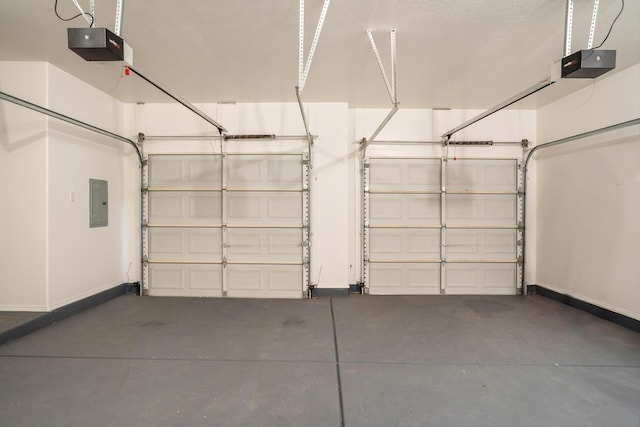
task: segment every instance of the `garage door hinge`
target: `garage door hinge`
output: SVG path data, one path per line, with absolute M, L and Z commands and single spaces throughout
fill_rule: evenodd
M 147 193 L 149 190 L 149 188 L 147 187 L 142 187 L 141 190 L 142 193 Z

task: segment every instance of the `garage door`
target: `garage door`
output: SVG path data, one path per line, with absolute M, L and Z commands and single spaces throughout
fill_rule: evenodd
M 514 159 L 463 159 L 444 161 L 439 158 L 370 158 L 365 161 L 364 176 L 364 267 L 365 287 L 371 294 L 515 294 L 520 272 L 518 260 L 520 249 L 518 174 L 518 161 Z
M 290 154 L 229 154 L 223 155 L 161 154 L 148 156 L 146 175 L 144 246 L 146 292 L 150 295 L 169 296 L 208 296 L 302 298 L 308 280 L 308 194 L 307 165 L 304 155 Z

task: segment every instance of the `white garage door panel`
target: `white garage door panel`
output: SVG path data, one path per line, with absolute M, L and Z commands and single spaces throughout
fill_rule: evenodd
M 481 225 L 486 226 L 509 225 L 515 225 L 517 222 L 517 198 L 513 195 L 484 195 L 476 194 L 468 195 L 448 194 L 446 198 L 446 213 L 447 225 Z
M 441 160 L 435 159 L 370 159 L 370 191 L 401 191 L 405 192 L 418 191 L 440 191 Z
M 447 191 L 504 191 L 509 192 L 516 190 L 517 178 L 517 162 L 514 160 L 481 160 L 461 159 L 456 161 L 449 161 L 447 165 Z
M 148 268 L 149 270 L 149 280 L 152 285 L 148 290 L 148 294 L 154 296 L 222 296 L 222 265 L 216 265 L 171 264 L 150 264 Z
M 394 260 L 398 261 L 405 260 L 436 259 L 440 259 L 440 229 L 376 229 L 374 228 L 370 230 L 370 260 Z
M 305 191 L 307 166 L 301 154 L 231 154 L 221 155 L 199 154 L 172 155 L 151 154 L 144 174 L 147 191 L 144 198 L 145 216 L 144 246 L 146 290 L 149 295 L 178 296 L 220 296 L 286 298 L 301 298 L 309 270 L 304 261 L 308 256 L 308 229 L 302 226 L 307 220 L 308 195 Z
M 236 260 L 265 261 L 272 261 L 276 262 L 289 261 L 302 261 L 302 229 L 262 229 L 258 228 L 248 229 L 236 229 L 230 228 L 228 231 L 226 247 L 227 247 L 227 259 L 231 262 Z
M 447 263 L 445 271 L 446 294 L 516 294 L 516 289 L 515 284 L 517 271 L 516 264 L 504 263 Z
M 196 192 L 180 191 L 170 191 L 168 192 L 149 192 L 149 222 L 157 224 L 183 225 L 192 224 L 221 224 L 221 192 L 217 191 Z
M 301 284 L 303 280 L 303 271 L 302 266 L 294 265 L 290 266 L 284 265 L 237 265 L 229 264 L 227 267 L 228 287 L 227 296 L 232 297 L 267 298 L 301 298 L 302 295 Z
M 222 256 L 221 241 L 221 229 L 177 228 L 150 228 L 149 233 L 148 242 L 149 246 L 148 257 L 154 260 L 213 260 L 220 261 Z
M 231 225 L 295 225 L 301 226 L 303 205 L 301 192 L 229 192 L 227 197 L 228 203 L 228 223 Z
M 380 295 L 388 294 L 403 295 L 427 295 L 440 294 L 440 263 L 427 264 L 401 263 L 371 263 L 369 269 L 370 281 L 376 285 L 370 288 L 370 293 Z
M 153 165 L 149 172 L 149 186 L 156 188 L 221 188 L 221 161 L 220 156 L 186 155 L 153 155 L 149 157 Z
M 438 159 L 397 157 L 399 158 L 365 158 L 364 181 L 364 279 L 367 290 L 373 294 L 445 293 L 450 294 L 515 294 L 519 271 L 517 262 L 521 249 L 518 244 L 521 234 L 518 227 L 519 180 L 520 172 L 517 159 Z
M 447 229 L 447 235 L 446 252 L 447 260 L 458 259 L 462 260 L 475 259 L 510 260 L 515 260 L 517 256 L 516 253 L 516 230 L 512 229 L 486 230 L 454 229 Z
M 302 189 L 301 185 L 302 181 L 301 156 L 297 155 L 228 155 L 227 172 L 228 170 L 227 182 L 228 188 L 279 189 Z
M 382 225 L 394 225 L 415 226 L 434 225 L 440 223 L 440 196 L 428 194 L 371 194 L 369 205 L 369 220 L 371 226 Z

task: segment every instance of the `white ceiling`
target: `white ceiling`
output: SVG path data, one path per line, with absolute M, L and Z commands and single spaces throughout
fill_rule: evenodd
M 366 34 L 367 29 L 372 29 L 384 63 L 390 67 L 389 29 L 397 29 L 398 97 L 401 108 L 489 108 L 549 76 L 552 64 L 563 54 L 565 0 L 334 0 L 330 6 L 303 94 L 304 102 L 347 102 L 353 107 L 389 107 L 390 101 Z M 126 1 L 121 35 L 134 50 L 134 64 L 140 71 L 162 83 L 169 90 L 191 102 L 294 102 L 298 73 L 298 0 L 166 0 L 132 1 Z M 48 61 L 123 101 L 134 102 L 171 101 L 136 76 L 123 77 L 121 63 L 88 63 L 67 49 L 66 28 L 87 26 L 80 18 L 69 23 L 58 20 L 53 12 L 54 0 L 0 0 L 0 60 Z M 626 0 L 624 11 L 603 48 L 617 49 L 617 71 L 640 62 L 640 0 Z M 593 4 L 592 0 L 575 0 L 573 51 L 586 48 Z M 564 80 L 517 105 L 536 108 L 590 83 L 584 80 Z M 621 5 L 621 0 L 601 0 L 596 30 L 595 45 L 602 41 Z M 310 47 L 323 0 L 306 0 L 306 51 Z M 113 29 L 116 0 L 95 0 L 97 25 Z M 70 17 L 77 12 L 71 0 L 59 0 L 59 14 Z M 79 0 L 86 11 L 90 0 Z

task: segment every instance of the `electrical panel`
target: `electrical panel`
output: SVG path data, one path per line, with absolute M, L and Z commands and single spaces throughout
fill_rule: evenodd
M 108 226 L 108 182 L 104 180 L 90 179 L 89 186 L 90 184 L 90 228 L 99 227 L 104 227 Z

